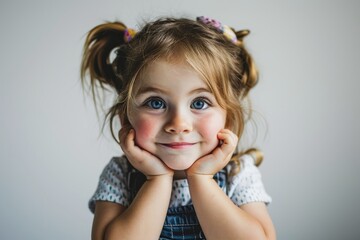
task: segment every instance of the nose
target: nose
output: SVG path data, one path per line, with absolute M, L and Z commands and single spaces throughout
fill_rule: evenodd
M 165 131 L 169 133 L 175 134 L 184 133 L 188 133 L 192 131 L 193 129 L 191 121 L 191 117 L 186 114 L 179 111 L 175 111 L 175 112 L 171 114 L 169 120 L 165 126 Z

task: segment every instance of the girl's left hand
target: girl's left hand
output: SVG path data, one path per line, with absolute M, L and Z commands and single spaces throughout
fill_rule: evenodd
M 210 154 L 204 156 L 199 159 L 188 169 L 186 171 L 187 176 L 196 175 L 210 175 L 211 177 L 227 165 L 230 160 L 238 142 L 238 137 L 231 131 L 227 129 L 223 129 L 219 131 L 217 136 L 221 143 L 218 147 L 213 150 Z

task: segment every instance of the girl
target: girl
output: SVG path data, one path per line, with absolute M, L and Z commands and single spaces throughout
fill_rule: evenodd
M 108 23 L 97 26 L 90 31 L 85 42 L 81 71 L 82 82 L 88 73 L 95 102 L 97 98 L 97 87 L 114 89 L 118 97 L 108 114 L 111 126 L 115 118 L 119 118 L 122 126 L 117 138 L 125 156 L 113 158 L 101 174 L 98 188 L 88 204 L 94 215 L 92 239 L 275 239 L 275 231 L 265 204 L 272 201 L 263 188 L 260 174 L 254 164 L 262 158 L 256 150 L 252 149 L 244 153 L 235 151 L 244 127 L 245 112 L 243 104 L 250 90 L 257 82 L 257 73 L 252 59 L 243 46 L 243 39 L 250 31 L 236 31 L 214 20 L 200 16 L 196 21 L 187 19 L 162 19 L 146 24 L 138 33 L 119 22 Z M 116 58 L 112 61 L 109 56 L 115 52 Z

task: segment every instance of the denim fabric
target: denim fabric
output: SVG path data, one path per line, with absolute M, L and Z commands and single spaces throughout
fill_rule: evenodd
M 172 207 L 168 209 L 163 228 L 159 240 L 171 239 L 206 239 L 196 215 L 196 213 L 193 205 L 184 206 Z M 131 200 L 134 198 L 144 182 L 146 181 L 146 177 L 141 173 L 135 169 L 132 169 L 129 174 L 129 188 L 131 195 Z M 222 188 L 226 186 L 226 170 L 222 170 L 214 175 L 214 179 L 218 184 Z
M 160 240 L 171 239 L 205 239 L 204 233 L 203 233 L 195 212 L 193 205 L 186 206 L 182 206 L 170 208 L 168 209 L 167 214 L 163 228 L 160 236 Z

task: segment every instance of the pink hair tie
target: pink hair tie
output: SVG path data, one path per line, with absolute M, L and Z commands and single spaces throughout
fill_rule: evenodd
M 196 18 L 197 21 L 212 27 L 216 29 L 217 31 L 221 33 L 229 40 L 235 44 L 237 44 L 238 40 L 235 33 L 234 32 L 229 26 L 221 24 L 219 21 L 208 17 L 201 16 Z
M 130 28 L 126 28 L 124 32 L 124 40 L 127 44 L 128 43 L 133 39 L 136 34 L 136 31 L 135 30 Z

